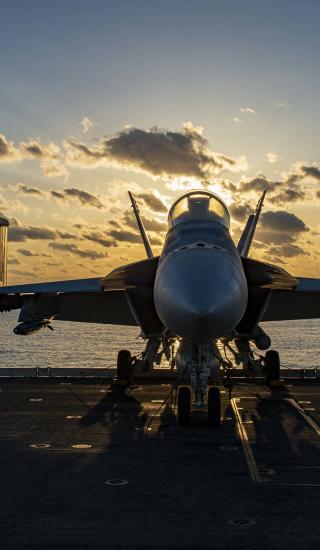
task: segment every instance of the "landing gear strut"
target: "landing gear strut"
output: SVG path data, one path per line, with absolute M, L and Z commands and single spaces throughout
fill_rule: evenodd
M 191 410 L 191 392 L 189 387 L 181 387 L 178 392 L 177 404 L 178 412 L 178 424 L 181 426 L 190 426 Z
M 117 379 L 120 384 L 124 384 L 129 385 L 131 377 L 132 356 L 129 350 L 119 350 L 117 358 Z
M 210 387 L 208 391 L 208 404 L 207 402 L 208 410 L 208 427 L 216 427 L 220 426 L 221 420 L 221 406 L 220 389 L 217 387 Z

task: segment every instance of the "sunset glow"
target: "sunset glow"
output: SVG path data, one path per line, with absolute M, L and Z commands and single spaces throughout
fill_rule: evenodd
M 104 275 L 113 267 L 145 257 L 130 206 L 127 191 L 132 191 L 142 212 L 154 251 L 159 254 L 165 236 L 167 211 L 174 199 L 188 189 L 207 188 L 218 194 L 230 208 L 233 235 L 236 243 L 247 218 L 265 188 L 268 193 L 252 253 L 257 258 L 278 263 L 293 273 L 319 277 L 319 213 L 318 98 L 319 82 L 316 13 L 311 17 L 304 5 L 296 2 L 269 2 L 275 9 L 267 12 L 265 3 L 240 2 L 217 3 L 204 1 L 191 2 L 185 10 L 182 0 L 158 9 L 155 3 L 103 2 L 96 0 L 89 5 L 79 0 L 75 16 L 73 2 L 63 3 L 64 17 L 58 17 L 57 5 L 33 1 L 33 10 L 21 2 L 19 12 L 7 2 L 2 7 L 0 43 L 2 53 L 2 90 L 0 140 L 0 215 L 10 220 L 8 281 L 12 283 Z M 29 42 L 25 48 L 24 35 L 27 26 Z M 12 43 L 11 32 L 14 27 L 16 40 Z M 294 31 L 299 21 L 300 34 Z M 318 5 L 312 9 L 320 16 Z

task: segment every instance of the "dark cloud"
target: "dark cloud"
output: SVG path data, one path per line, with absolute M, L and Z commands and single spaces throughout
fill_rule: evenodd
M 289 202 L 295 202 L 299 200 L 303 200 L 304 199 L 306 195 L 305 191 L 302 190 L 297 187 L 293 187 L 289 188 L 285 188 L 280 190 L 281 191 L 275 194 L 270 197 L 270 202 L 271 202 L 276 205 L 282 205 Z
M 309 176 L 319 181 L 320 181 L 320 170 L 318 167 L 314 166 L 301 166 L 300 170 L 305 176 Z
M 31 139 L 27 142 L 22 142 L 19 147 L 19 152 L 21 156 L 25 157 L 29 157 L 39 159 L 58 159 L 60 154 L 60 148 L 51 142 L 45 144 L 40 142 L 38 139 Z
M 103 233 L 97 232 L 93 232 L 91 233 L 84 233 L 83 236 L 84 239 L 94 242 L 101 245 L 102 246 L 108 248 L 114 246 L 114 241 L 107 238 Z
M 20 261 L 15 257 L 9 256 L 7 261 L 8 265 L 20 265 Z
M 43 196 L 46 194 L 41 190 L 39 189 L 34 187 L 30 187 L 24 184 L 20 183 L 18 183 L 16 187 L 16 191 L 27 195 L 39 196 Z
M 245 221 L 248 217 L 249 215 L 253 213 L 253 208 L 248 204 L 239 204 L 235 203 L 229 207 L 229 211 L 232 219 L 233 218 L 234 218 L 239 221 Z
M 309 229 L 301 219 L 294 214 L 281 210 L 276 211 L 269 211 L 261 213 L 260 221 L 262 228 L 264 228 L 273 231 L 280 232 L 299 233 L 309 231 Z
M 169 210 L 168 209 L 166 205 L 161 198 L 151 191 L 145 191 L 139 194 L 138 193 L 137 198 L 142 200 L 148 208 L 149 207 L 153 212 L 165 213 Z
M 50 193 L 54 198 L 59 199 L 65 201 L 66 199 L 65 195 L 61 192 L 58 192 L 54 190 L 51 190 Z
M 69 199 L 74 199 L 78 201 L 81 205 L 86 207 L 88 206 L 100 209 L 104 208 L 104 204 L 103 204 L 98 196 L 92 194 L 80 189 L 74 188 L 68 188 L 63 191 L 58 192 L 54 190 L 49 191 L 53 197 L 57 199 L 65 202 Z
M 9 226 L 8 240 L 12 242 L 24 242 L 28 240 L 53 240 L 61 238 L 62 239 L 68 239 L 75 238 L 75 235 L 70 233 L 46 227 L 27 226 L 15 225 Z
M 41 157 L 45 154 L 41 146 L 38 142 L 34 141 L 29 141 L 31 142 L 22 144 L 22 150 L 34 157 Z
M 130 243 L 141 243 L 141 236 L 138 234 L 128 230 L 123 229 L 115 230 L 117 229 L 109 231 L 108 235 L 110 235 L 116 241 L 122 241 Z
M 247 181 L 242 181 L 240 185 L 240 190 L 245 192 L 248 191 L 255 191 L 262 194 L 265 189 L 269 192 L 274 190 L 279 184 L 279 182 L 269 180 L 265 175 L 261 174 Z
M 238 191 L 240 193 L 253 191 L 260 194 L 266 189 L 267 191 L 267 200 L 276 205 L 280 205 L 304 200 L 306 197 L 310 197 L 310 182 L 308 183 L 307 178 L 317 181 L 320 181 L 320 169 L 314 165 L 298 165 L 293 172 L 285 174 L 281 180 L 270 180 L 265 175 L 261 174 L 249 180 L 241 181 Z
M 108 256 L 107 252 L 101 253 L 94 250 L 87 250 L 79 249 L 74 243 L 70 243 L 66 244 L 67 243 L 50 242 L 48 246 L 52 249 L 73 254 L 82 258 L 89 258 L 93 260 L 104 258 Z
M 45 253 L 35 253 L 27 249 L 18 249 L 17 252 L 26 257 L 40 257 L 38 256 L 45 257 L 53 257 L 49 254 Z
M 162 222 L 155 219 L 151 220 L 147 218 L 144 217 L 142 218 L 146 231 L 163 232 L 167 232 L 167 224 L 166 222 Z
M 134 215 L 132 210 L 127 210 L 121 214 L 123 215 L 119 215 L 119 220 L 111 220 L 108 224 L 118 229 L 123 227 L 124 225 L 132 228 L 136 230 L 137 228 L 137 223 Z M 152 219 L 142 216 L 142 220 L 146 231 L 161 232 L 167 232 L 167 222 L 163 222 L 156 219 Z
M 284 245 L 271 248 L 270 247 L 270 251 L 274 254 L 281 257 L 282 256 L 287 258 L 294 257 L 300 255 L 309 255 L 309 253 L 299 245 L 298 245 L 290 243 Z
M 282 245 L 286 244 L 287 245 L 292 244 L 302 235 L 308 232 L 310 230 L 303 221 L 294 214 L 280 210 L 278 211 L 268 211 L 261 214 L 258 228 L 256 232 L 256 239 L 269 244 Z
M 12 142 L 7 140 L 5 136 L 2 134 L 0 134 L 0 160 L 5 161 L 10 161 L 15 159 L 18 153 L 18 152 L 15 148 Z
M 67 176 L 68 172 L 63 163 L 60 147 L 51 142 L 44 144 L 36 139 L 31 139 L 27 142 L 22 142 L 16 148 L 12 142 L 7 140 L 4 135 L 0 134 L 0 161 L 7 162 L 20 161 L 26 159 L 31 159 L 38 160 L 45 175 L 49 177 L 54 176 Z
M 88 165 L 94 165 L 103 162 L 115 163 L 124 167 L 144 171 L 154 176 L 192 176 L 202 179 L 213 173 L 228 168 L 238 170 L 238 161 L 229 156 L 211 152 L 208 147 L 208 142 L 202 135 L 200 130 L 193 127 L 190 122 L 182 127 L 181 131 L 168 131 L 154 128 L 149 131 L 133 128 L 128 128 L 113 136 L 104 137 L 97 145 L 91 147 L 74 139 L 70 139 L 65 142 L 68 153 L 68 161 Z

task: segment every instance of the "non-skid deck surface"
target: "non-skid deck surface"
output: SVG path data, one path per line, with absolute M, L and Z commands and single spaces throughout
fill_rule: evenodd
M 0 386 L 0 547 L 6 549 L 160 549 L 280 549 L 293 547 L 313 549 L 320 546 L 319 502 L 320 498 L 320 435 L 317 427 L 320 420 L 320 388 L 318 383 L 294 384 L 272 392 L 261 386 L 241 384 L 235 389 L 232 403 L 223 392 L 223 423 L 219 429 L 207 428 L 205 411 L 194 411 L 191 428 L 181 428 L 176 425 L 174 396 L 169 385 L 139 386 L 127 391 L 110 386 L 106 380 L 96 382 L 18 381 L 2 379 Z

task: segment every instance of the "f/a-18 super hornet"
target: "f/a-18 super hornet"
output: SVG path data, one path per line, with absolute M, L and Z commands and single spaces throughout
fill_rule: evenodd
M 151 371 L 163 353 L 176 374 L 178 422 L 184 426 L 190 422 L 192 399 L 199 408 L 207 404 L 209 425 L 218 425 L 220 421 L 220 397 L 219 382 L 229 383 L 231 364 L 241 365 L 251 375 L 264 375 L 268 384 L 279 379 L 280 368 L 279 355 L 275 350 L 270 350 L 271 340 L 259 325 L 263 321 L 272 321 L 320 317 L 320 279 L 293 276 L 280 267 L 248 257 L 249 252 L 265 196 L 264 192 L 254 213 L 249 216 L 237 247 L 230 236 L 230 213 L 223 201 L 211 191 L 196 190 L 186 193 L 173 203 L 168 216 L 168 230 L 160 257 L 154 257 L 135 199 L 129 194 L 147 257 L 143 260 L 119 267 L 105 277 L 0 287 L 0 311 L 20 309 L 19 324 L 13 329 L 16 334 L 27 335 L 50 325 L 52 320 L 139 326 L 146 345 L 140 361 L 133 357 L 128 350 L 119 350 L 117 372 L 119 380 L 130 382 L 138 371 Z M 2 278 L 5 284 L 7 222 L 2 220 L 1 246 Z M 265 355 L 255 354 L 254 349 L 267 350 Z

